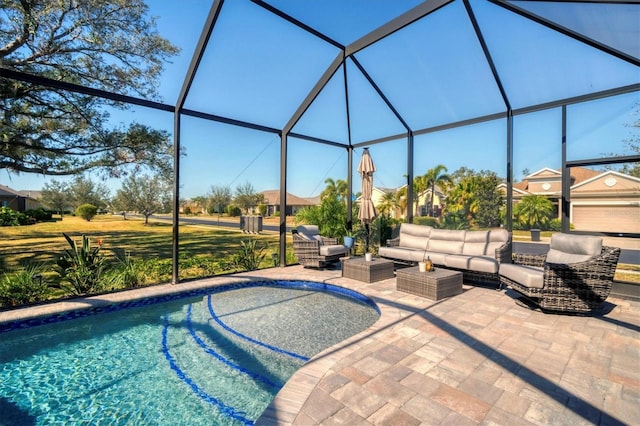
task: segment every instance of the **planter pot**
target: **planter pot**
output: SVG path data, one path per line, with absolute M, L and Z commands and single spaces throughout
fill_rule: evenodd
M 349 236 L 344 236 L 343 238 L 344 244 L 347 248 L 351 249 L 353 246 L 354 242 L 354 238 Z
M 531 237 L 531 241 L 541 241 L 540 235 L 541 231 L 540 229 L 530 229 Z

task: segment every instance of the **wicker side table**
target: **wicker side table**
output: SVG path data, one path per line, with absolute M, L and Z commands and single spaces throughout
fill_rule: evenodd
M 342 263 L 342 277 L 349 278 L 370 283 L 394 277 L 394 262 L 390 260 L 379 258 L 374 258 L 370 261 L 367 262 L 364 257 L 355 257 L 346 259 Z
M 428 298 L 434 300 L 438 300 L 462 293 L 463 274 L 460 272 L 439 268 L 430 272 L 420 272 L 418 267 L 399 269 L 396 272 L 397 279 L 396 286 L 397 290 Z

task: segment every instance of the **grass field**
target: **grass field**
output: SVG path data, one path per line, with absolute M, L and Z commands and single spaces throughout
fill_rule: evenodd
M 96 244 L 99 239 L 103 241 L 102 251 L 105 255 L 122 258 L 126 253 L 134 258 L 153 259 L 172 259 L 172 224 L 164 222 L 151 222 L 145 226 L 142 220 L 132 219 L 124 220 L 121 216 L 99 215 L 89 222 L 75 216 L 66 216 L 61 220 L 28 226 L 10 227 L 0 227 L 0 266 L 4 269 L 13 269 L 26 266 L 31 263 L 51 263 L 69 246 L 62 234 L 66 233 L 79 243 L 82 235 L 88 235 L 92 244 Z M 278 235 L 273 233 L 264 233 L 257 235 L 248 235 L 234 229 L 209 226 L 200 226 L 180 225 L 180 251 L 191 256 L 212 256 L 217 259 L 223 259 L 235 253 L 243 240 L 256 239 L 267 244 L 269 253 L 278 251 Z

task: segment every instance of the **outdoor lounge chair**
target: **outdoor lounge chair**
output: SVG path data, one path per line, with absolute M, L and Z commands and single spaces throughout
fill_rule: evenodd
M 584 313 L 598 308 L 606 299 L 611 291 L 613 279 L 620 253 L 620 248 L 602 246 L 602 239 L 598 237 L 564 234 L 553 234 L 551 240 L 549 253 L 540 255 L 514 254 L 513 264 L 501 263 L 499 272 L 501 284 L 509 287 L 525 296 L 539 306 L 542 310 L 572 313 Z
M 332 263 L 338 262 L 340 258 L 346 256 L 349 250 L 346 246 L 339 244 L 337 238 L 331 238 L 320 236 L 318 226 L 314 225 L 301 225 L 292 231 L 294 253 L 299 263 L 305 267 L 309 267 L 320 268 Z

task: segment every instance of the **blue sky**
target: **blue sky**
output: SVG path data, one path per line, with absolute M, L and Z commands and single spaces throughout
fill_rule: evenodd
M 286 23 L 248 1 L 227 0 L 185 107 L 282 129 L 339 50 Z M 504 111 L 504 105 L 461 2 L 456 2 L 355 55 L 410 126 L 415 130 Z M 639 69 L 484 1 L 473 0 L 472 5 L 513 108 L 517 108 L 640 82 Z M 184 117 L 182 138 L 187 154 L 181 168 L 181 197 L 204 196 L 213 184 L 234 187 L 249 181 L 257 191 L 279 188 L 280 141 L 277 135 Z M 463 167 L 506 175 L 506 119 L 415 137 L 414 168 L 416 176 L 441 163 L 451 172 Z M 568 107 L 568 159 L 594 158 L 610 152 L 626 154 L 624 141 L 634 137 L 629 124 L 638 119 L 640 96 L 636 93 Z M 420 2 L 416 1 L 356 0 L 347 2 L 340 0 L 275 1 L 271 3 L 346 45 Z M 149 0 L 150 14 L 157 17 L 158 31 L 183 51 L 168 65 L 158 85 L 163 102 L 174 104 L 211 3 L 201 0 L 170 1 Z M 559 108 L 518 116 L 514 120 L 514 172 L 516 180 L 522 177 L 521 171 L 560 167 L 561 112 Z M 327 178 L 346 179 L 347 157 L 346 149 L 289 139 L 288 191 L 304 198 L 320 194 Z M 347 68 L 352 143 L 403 133 L 404 127 L 389 110 L 351 60 Z M 637 45 L 604 30 L 613 21 L 621 32 L 633 33 L 640 24 L 639 6 L 616 13 L 590 4 L 579 10 L 567 4 L 549 9 L 535 4 L 536 12 L 564 21 L 565 25 L 597 32 L 592 34 L 638 56 Z M 348 141 L 344 100 L 345 80 L 340 68 L 292 131 L 341 142 Z M 369 147 L 377 167 L 374 185 L 395 188 L 406 183 L 406 138 Z M 112 111 L 113 124 L 135 121 L 173 133 L 173 115 L 136 107 L 126 112 Z M 0 182 L 16 189 L 40 189 L 48 177 L 11 174 L 1 171 Z M 354 190 L 361 185 L 355 171 L 362 149 L 354 152 Z M 120 182 L 106 181 L 115 193 Z M 565 22 L 569 10 L 576 19 Z

